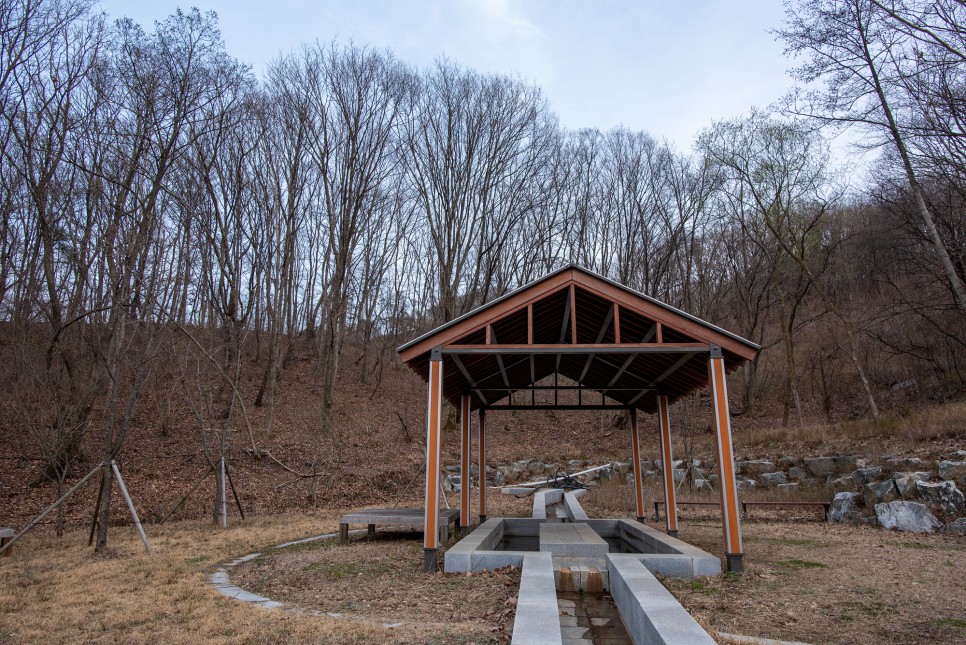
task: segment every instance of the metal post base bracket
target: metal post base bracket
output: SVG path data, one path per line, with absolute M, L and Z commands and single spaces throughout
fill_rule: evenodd
M 678 534 L 678 530 L 670 530 L 666 533 L 671 537 L 677 538 Z M 739 563 L 740 561 L 740 557 L 742 556 L 738 556 L 739 558 Z M 730 557 L 732 556 L 727 556 Z
M 438 569 L 438 549 L 424 549 L 424 572 L 429 573 L 435 573 Z
M 728 572 L 737 573 L 743 573 L 743 554 L 726 554 L 726 563 Z

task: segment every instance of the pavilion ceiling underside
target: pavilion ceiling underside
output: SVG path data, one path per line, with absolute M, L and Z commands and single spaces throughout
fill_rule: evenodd
M 443 345 L 443 393 L 454 404 L 465 394 L 471 394 L 473 409 L 501 404 L 528 405 L 552 400 L 559 404 L 576 401 L 576 385 L 584 390 L 580 395 L 583 403 L 631 406 L 650 413 L 657 411 L 657 394 L 664 393 L 673 401 L 704 386 L 708 379 L 707 367 L 709 354 L 707 350 L 684 351 L 672 345 L 686 343 L 709 347 L 708 339 L 700 339 L 677 328 L 666 320 L 662 323 L 638 310 L 582 287 L 570 283 L 463 334 Z M 668 351 L 622 352 L 616 343 L 619 332 L 621 344 L 672 344 Z M 474 353 L 469 346 L 484 348 L 488 345 L 514 346 L 515 353 Z M 410 362 L 409 366 L 428 379 L 429 352 Z M 612 345 L 604 353 L 586 352 L 574 353 L 575 345 Z M 745 360 L 724 348 L 724 355 L 728 372 Z M 555 384 L 564 388 L 555 399 L 550 387 Z M 559 345 L 562 353 L 558 353 L 547 345 Z M 536 345 L 532 352 L 518 346 Z

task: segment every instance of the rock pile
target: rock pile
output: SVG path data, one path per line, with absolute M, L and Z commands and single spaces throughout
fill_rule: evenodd
M 961 450 L 944 456 L 936 462 L 927 462 L 919 458 L 891 456 L 880 459 L 877 463 L 851 455 L 840 455 L 800 458 L 788 455 L 775 459 L 737 459 L 735 463 L 738 490 L 763 489 L 789 494 L 800 490 L 829 491 L 834 495 L 828 521 L 861 523 L 908 531 L 932 532 L 938 529 L 955 534 L 966 534 L 966 500 L 962 491 L 966 486 L 966 451 Z M 495 468 L 487 467 L 488 484 L 497 486 L 552 477 L 556 474 L 574 473 L 592 466 L 585 461 L 577 459 L 558 464 L 534 460 L 523 460 Z M 673 475 L 676 482 L 684 481 L 690 469 L 695 489 L 716 488 L 717 476 L 698 459 L 674 461 Z M 629 461 L 617 461 L 579 478 L 585 481 L 632 480 L 632 465 Z M 662 480 L 660 460 L 642 459 L 642 477 L 646 480 Z M 449 490 L 460 490 L 459 466 L 448 466 L 444 486 Z M 949 520 L 944 526 L 939 517 Z M 474 480 L 478 470 L 473 466 Z

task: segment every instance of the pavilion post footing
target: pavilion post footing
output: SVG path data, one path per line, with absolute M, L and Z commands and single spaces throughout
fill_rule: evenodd
M 740 554 L 726 554 L 726 564 L 728 572 L 737 573 L 743 572 L 743 554 L 739 553 Z
M 431 573 L 438 571 L 438 549 L 424 549 L 424 572 Z

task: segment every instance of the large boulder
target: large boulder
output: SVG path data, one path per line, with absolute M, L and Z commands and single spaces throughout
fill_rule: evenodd
M 612 463 L 612 468 L 618 473 L 626 473 L 631 471 L 631 462 L 616 461 Z
M 836 493 L 848 491 L 850 492 L 856 490 L 856 486 L 852 477 L 843 476 L 831 480 L 827 484 Z
M 785 468 L 790 468 L 798 465 L 801 463 L 801 459 L 794 456 L 787 455 L 783 456 L 779 459 L 779 465 Z
M 921 482 L 916 483 L 917 492 L 924 502 L 932 506 L 940 509 L 947 514 L 954 515 L 962 513 L 966 504 L 963 494 L 952 481 L 944 481 L 935 483 Z
M 943 532 L 955 535 L 966 535 L 966 517 L 963 517 L 947 524 L 943 528 Z
M 784 472 L 779 471 L 777 472 L 770 472 L 760 473 L 759 480 L 763 488 L 771 488 L 780 485 L 788 484 L 787 478 Z
M 671 471 L 675 483 L 680 483 L 684 481 L 687 473 L 686 469 L 675 469 Z
M 763 460 L 740 460 L 736 461 L 736 470 L 741 474 L 754 476 L 763 473 L 774 471 L 774 463 L 770 460 L 765 459 Z
M 758 481 L 751 479 L 744 479 L 736 481 L 736 489 L 739 493 L 744 490 L 750 490 L 758 488 Z
M 856 469 L 857 463 L 856 457 L 848 455 L 833 456 L 808 458 L 804 459 L 805 466 L 815 475 L 821 477 L 827 477 L 831 475 L 850 473 Z
M 535 475 L 539 475 L 544 473 L 547 469 L 547 465 L 540 461 L 534 461 L 530 462 L 527 466 L 527 470 L 531 473 Z
M 498 469 L 489 476 L 489 484 L 495 486 L 503 486 L 507 482 L 506 476 L 502 470 Z
M 444 491 L 451 492 L 460 492 L 461 488 L 461 479 L 460 475 L 452 475 L 444 477 L 442 484 Z
M 942 460 L 937 463 L 937 468 L 940 479 L 947 480 L 952 480 L 966 477 L 966 461 L 958 461 Z
M 858 493 L 848 492 L 840 492 L 835 495 L 832 501 L 828 515 L 828 522 L 858 522 L 861 518 L 858 505 L 861 498 Z
M 930 480 L 932 476 L 929 472 L 922 471 L 920 472 L 903 472 L 895 473 L 893 479 L 899 492 L 902 497 L 907 499 L 916 497 L 918 493 L 916 487 L 917 482 L 926 482 Z
M 921 459 L 914 457 L 905 457 L 890 456 L 883 458 L 882 462 L 886 468 L 893 471 L 908 470 L 919 470 L 923 468 L 923 463 Z
M 788 477 L 792 480 L 797 481 L 801 481 L 806 479 L 809 477 L 809 473 L 804 469 L 798 466 L 791 466 L 788 470 Z
M 872 482 L 879 478 L 882 473 L 882 468 L 877 466 L 870 466 L 872 467 L 860 468 L 854 471 L 851 476 L 857 488 L 861 488 L 867 484 Z
M 915 502 L 902 500 L 876 504 L 875 509 L 877 519 L 884 528 L 923 533 L 931 533 L 942 526 L 938 519 L 930 512 L 929 508 L 922 504 Z
M 874 482 L 867 484 L 863 487 L 863 498 L 866 507 L 870 509 L 879 504 L 890 502 L 899 498 L 899 492 L 893 480 L 890 479 L 879 482 Z

